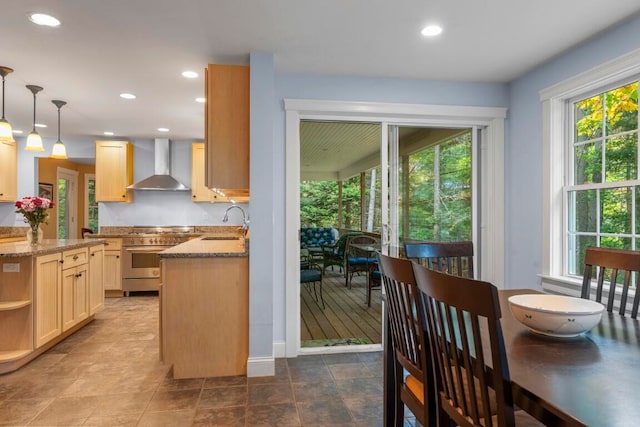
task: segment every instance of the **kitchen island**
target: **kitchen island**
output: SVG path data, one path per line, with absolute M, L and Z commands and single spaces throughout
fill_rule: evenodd
M 245 375 L 247 370 L 249 321 L 248 254 L 249 239 L 240 232 L 230 234 L 208 234 L 173 247 L 160 253 L 162 268 L 162 283 L 160 287 L 160 331 L 160 352 L 164 362 L 173 365 L 173 378 L 194 378 L 220 376 Z
M 45 239 L 35 247 L 25 241 L 0 244 L 0 319 L 0 373 L 10 372 L 19 368 L 92 321 L 96 313 L 102 310 L 104 302 L 103 278 L 103 264 L 104 240 L 65 240 Z

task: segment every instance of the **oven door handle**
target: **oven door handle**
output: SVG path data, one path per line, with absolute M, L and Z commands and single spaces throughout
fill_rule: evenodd
M 171 247 L 172 246 L 156 247 L 146 247 L 142 246 L 144 247 L 129 247 L 125 248 L 125 251 L 130 252 L 160 252 Z

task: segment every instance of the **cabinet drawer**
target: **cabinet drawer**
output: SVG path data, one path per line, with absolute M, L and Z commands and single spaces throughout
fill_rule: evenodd
M 120 250 L 122 246 L 122 239 L 120 238 L 106 238 L 105 241 L 105 250 Z
M 72 268 L 84 264 L 88 263 L 88 248 L 81 248 L 77 249 L 69 250 L 63 252 L 63 269 Z

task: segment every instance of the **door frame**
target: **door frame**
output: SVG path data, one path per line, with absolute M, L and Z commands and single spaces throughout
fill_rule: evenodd
M 76 239 L 78 236 L 78 184 L 79 171 L 59 167 L 57 167 L 56 178 L 56 189 L 60 179 L 65 179 L 72 183 L 72 192 L 67 188 L 68 201 L 67 202 L 67 214 L 71 213 L 73 224 L 70 224 L 66 238 L 69 239 Z M 56 224 L 56 237 L 59 238 L 58 234 L 60 217 L 58 213 Z M 56 209 L 60 206 L 59 201 L 59 191 L 56 191 Z
M 479 224 L 481 246 L 479 250 L 483 255 L 481 265 L 482 279 L 487 280 L 502 288 L 504 280 L 504 125 L 507 108 L 487 107 L 336 101 L 293 99 L 285 99 L 285 137 L 286 141 L 285 174 L 285 344 L 286 357 L 296 357 L 300 352 L 299 233 L 300 224 L 299 205 L 300 169 L 300 120 L 324 120 L 358 122 L 378 122 L 384 128 L 388 125 L 435 127 L 483 127 L 483 133 L 480 162 L 481 225 Z M 381 349 L 383 345 L 354 346 L 349 349 L 329 347 L 317 348 L 315 352 L 337 352 Z

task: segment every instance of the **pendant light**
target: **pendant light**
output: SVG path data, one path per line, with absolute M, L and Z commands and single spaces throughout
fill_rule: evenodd
M 40 86 L 32 85 L 25 85 L 33 94 L 34 101 L 33 116 L 33 128 L 31 132 L 28 136 L 26 145 L 25 150 L 30 151 L 40 152 L 44 151 L 44 149 L 41 136 L 38 133 L 35 126 L 36 122 L 36 94 L 44 89 Z
M 57 107 L 58 113 L 58 136 L 57 140 L 52 149 L 51 158 L 56 159 L 67 159 L 66 149 L 63 143 L 60 138 L 60 110 L 67 102 L 60 100 L 52 100 L 51 102 Z
M 2 77 L 2 117 L 0 120 L 0 141 L 5 141 L 14 142 L 12 128 L 10 124 L 5 118 L 4 110 L 5 102 L 5 77 L 13 71 L 13 69 L 4 66 L 0 66 L 0 74 Z

